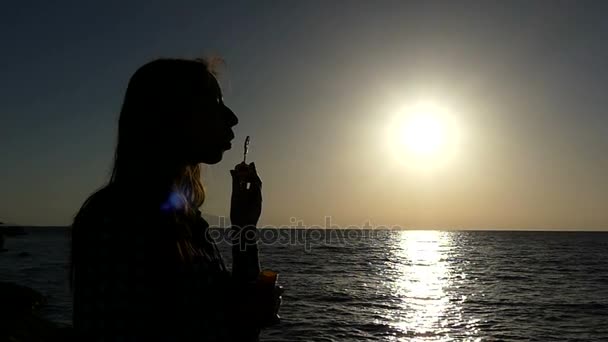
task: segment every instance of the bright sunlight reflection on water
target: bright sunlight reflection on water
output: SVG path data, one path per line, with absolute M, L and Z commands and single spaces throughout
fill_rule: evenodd
M 462 278 L 465 274 L 452 274 L 453 270 L 449 264 L 449 255 L 453 247 L 453 243 L 448 233 L 437 231 L 404 231 L 401 235 L 401 240 L 396 253 L 404 263 L 400 279 L 396 285 L 396 290 L 402 301 L 402 314 L 395 326 L 409 336 L 415 336 L 419 339 L 441 341 L 451 341 L 455 340 L 447 334 L 451 329 L 450 325 L 460 320 L 460 308 L 445 291 L 452 286 L 453 278 Z M 467 299 L 460 297 L 458 301 Z M 471 333 L 475 334 L 474 328 Z

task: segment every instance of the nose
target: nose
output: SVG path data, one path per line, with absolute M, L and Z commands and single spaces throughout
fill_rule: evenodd
M 238 118 L 232 110 L 226 106 L 224 106 L 224 107 L 226 114 L 227 122 L 230 128 L 231 127 L 235 126 L 239 123 Z

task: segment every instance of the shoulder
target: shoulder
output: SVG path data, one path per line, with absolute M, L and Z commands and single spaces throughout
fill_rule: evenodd
M 159 221 L 159 211 L 144 208 L 140 205 L 137 197 L 114 185 L 108 185 L 95 192 L 87 198 L 74 218 L 73 226 L 78 226 L 82 225 L 93 226 L 121 227 L 130 226 L 134 228 L 148 222 Z
M 120 208 L 119 201 L 120 197 L 118 191 L 110 185 L 108 185 L 95 192 L 86 199 L 79 210 L 74 219 L 74 225 L 78 225 L 84 223 L 88 224 L 98 222 L 102 222 L 106 219 L 117 216 L 120 212 Z
M 129 243 L 136 238 L 138 225 L 134 224 L 135 220 L 135 213 L 129 210 L 121 193 L 111 186 L 107 186 L 92 194 L 83 204 L 81 208 L 74 218 L 71 229 L 73 241 L 77 244 L 91 248 L 107 248 L 107 246 L 116 246 Z

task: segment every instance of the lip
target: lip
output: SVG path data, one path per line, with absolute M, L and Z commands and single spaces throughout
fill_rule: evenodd
M 229 135 L 230 137 L 228 141 L 226 142 L 225 147 L 228 150 L 232 148 L 232 146 L 231 142 L 235 137 L 234 133 L 231 131 Z
M 232 148 L 232 142 L 231 144 L 232 139 L 231 139 L 227 141 L 226 141 L 224 145 L 224 147 L 227 151 L 228 150 Z

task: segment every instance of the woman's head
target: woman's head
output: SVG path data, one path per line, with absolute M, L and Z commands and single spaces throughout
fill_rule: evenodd
M 214 164 L 219 162 L 234 136 L 231 128 L 239 122 L 231 110 L 224 105 L 218 83 L 208 63 L 202 60 L 160 59 L 146 64 L 138 69 L 130 79 L 119 118 L 118 137 L 112 174 L 109 184 L 89 197 L 85 202 L 76 216 L 72 227 L 71 276 L 72 282 L 83 249 L 79 248 L 78 231 L 88 225 L 89 220 L 101 220 L 100 215 L 117 215 L 116 219 L 120 220 L 123 210 L 136 209 L 137 215 L 142 215 L 141 208 L 149 213 L 156 211 L 191 212 L 203 203 L 204 191 L 200 178 L 200 163 Z
M 154 159 L 149 161 L 193 164 L 202 163 L 214 164 L 220 161 L 224 151 L 228 149 L 230 140 L 234 137 L 231 128 L 239 122 L 236 116 L 223 103 L 221 90 L 215 77 L 204 60 L 159 59 L 146 64 L 138 69 L 131 78 L 125 96 L 119 122 L 119 150 L 123 147 L 138 149 L 136 157 L 146 156 Z M 132 146 L 120 146 L 127 144 Z
M 220 87 L 208 63 L 202 60 L 170 59 L 158 59 L 142 66 L 131 77 L 125 96 L 119 119 L 118 140 L 111 182 L 129 186 L 137 184 L 160 191 L 171 190 L 176 187 L 186 196 L 193 205 L 202 204 L 199 163 L 214 164 L 221 160 L 224 152 L 231 148 L 230 141 L 235 137 L 231 128 L 238 123 L 238 119 L 230 109 L 224 105 Z

